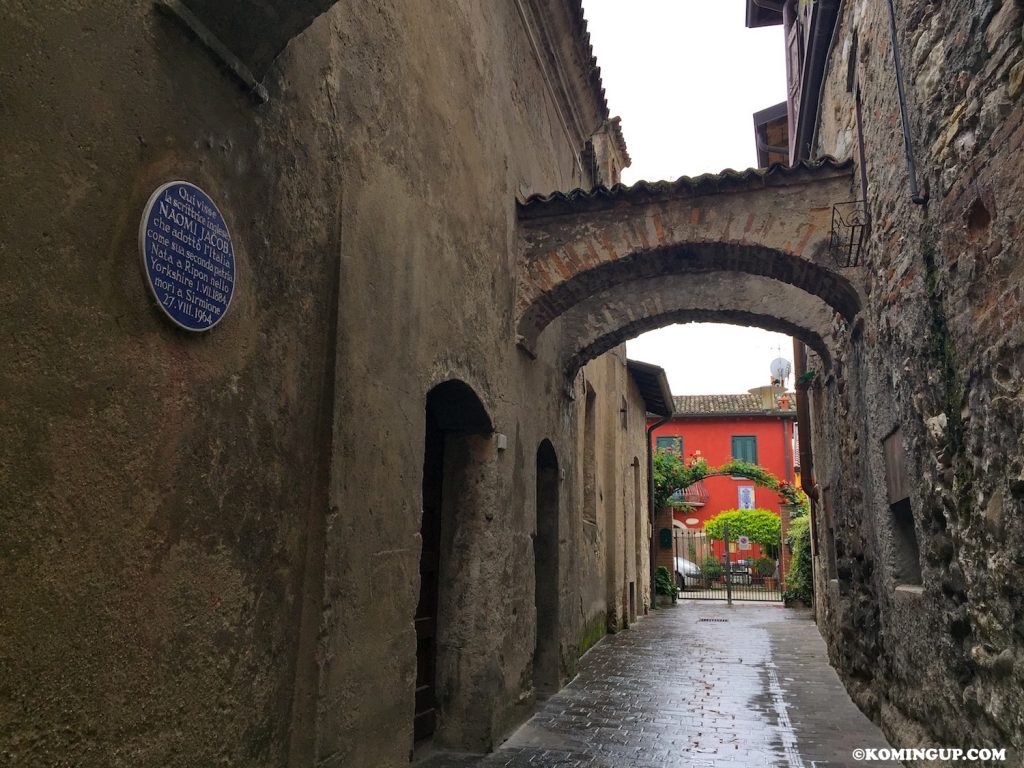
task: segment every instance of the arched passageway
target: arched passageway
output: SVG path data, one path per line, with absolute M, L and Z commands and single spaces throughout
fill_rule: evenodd
M 519 346 L 532 355 L 545 328 L 560 318 L 566 332 L 563 359 L 570 371 L 604 349 L 648 328 L 673 322 L 672 315 L 728 313 L 751 324 L 787 329 L 827 357 L 827 343 L 834 316 L 849 324 L 862 308 L 856 271 L 837 266 L 830 251 L 833 205 L 853 196 L 851 164 L 826 160 L 818 163 L 680 180 L 532 197 L 519 207 L 522 244 L 517 273 L 517 325 Z
M 554 353 L 571 397 L 587 393 L 582 404 L 583 491 L 581 508 L 584 524 L 595 520 L 591 476 L 593 394 L 572 384 L 583 365 L 633 337 L 656 328 L 681 322 L 725 322 L 781 332 L 800 341 L 816 354 L 815 367 L 837 370 L 848 352 L 850 337 L 863 306 L 862 273 L 833 253 L 833 206 L 854 199 L 852 165 L 827 159 L 820 162 L 665 182 L 533 196 L 518 206 L 520 247 L 517 266 L 516 325 L 518 346 L 531 356 Z M 641 531 L 624 520 L 613 519 L 606 510 L 602 530 L 609 627 L 632 621 L 636 616 L 633 576 L 639 577 L 639 562 L 632 563 Z M 618 474 L 624 512 L 639 497 L 639 471 L 631 478 L 628 466 Z
M 545 439 L 539 446 L 536 457 L 536 532 L 533 543 L 534 551 L 536 623 L 536 640 L 533 665 L 534 690 L 537 697 L 544 697 L 557 690 L 560 684 L 559 570 L 560 484 L 558 459 L 551 442 Z
M 561 364 L 569 379 L 587 361 L 646 331 L 674 323 L 697 322 L 720 322 L 757 327 L 783 333 L 798 339 L 818 353 L 827 367 L 831 365 L 835 333 L 846 321 L 820 297 L 778 280 L 736 271 L 715 271 L 669 275 L 664 277 L 636 279 L 616 284 L 579 302 L 558 319 Z
M 858 314 L 861 304 L 857 292 L 843 275 L 784 253 L 755 247 L 716 244 L 712 245 L 690 245 L 642 252 L 590 268 L 551 288 L 527 307 L 522 314 L 518 327 L 521 346 L 531 350 L 542 331 L 557 317 L 562 316 L 602 291 L 624 286 L 639 280 L 653 280 L 679 275 L 698 275 L 717 272 L 729 272 L 760 277 L 793 287 L 822 301 L 849 321 Z
M 470 730 L 465 713 L 472 705 L 458 685 L 452 670 L 459 665 L 452 648 L 457 646 L 461 626 L 473 619 L 458 608 L 467 570 L 460 568 L 455 542 L 457 529 L 478 516 L 481 504 L 481 468 L 487 461 L 489 436 L 493 431 L 492 422 L 480 400 L 469 386 L 459 380 L 449 380 L 434 387 L 426 396 L 422 506 L 420 574 L 420 592 L 415 615 L 417 650 L 414 737 L 419 743 L 439 732 L 457 742 L 461 733 Z

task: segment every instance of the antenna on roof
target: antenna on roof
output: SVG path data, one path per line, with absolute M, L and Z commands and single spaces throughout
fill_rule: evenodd
M 792 363 L 781 356 L 771 361 L 770 368 L 772 386 L 776 386 L 784 388 L 789 377 L 792 371 Z

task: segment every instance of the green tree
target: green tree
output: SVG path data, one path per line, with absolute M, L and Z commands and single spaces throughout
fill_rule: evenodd
M 770 510 L 760 509 L 736 509 L 723 512 L 705 523 L 704 530 L 711 539 L 724 540 L 724 525 L 728 523 L 730 541 L 736 541 L 739 536 L 747 536 L 751 541 L 764 545 L 779 545 L 781 530 L 781 521 L 778 515 Z

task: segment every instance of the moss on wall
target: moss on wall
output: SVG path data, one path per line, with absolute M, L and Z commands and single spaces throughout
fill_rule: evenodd
M 604 637 L 607 632 L 607 616 L 606 612 L 600 612 L 592 618 L 585 626 L 577 644 L 577 657 L 581 657 L 591 648 Z

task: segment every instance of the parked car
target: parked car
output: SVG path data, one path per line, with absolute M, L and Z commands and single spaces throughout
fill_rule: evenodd
M 676 580 L 677 586 L 681 589 L 685 588 L 687 578 L 692 582 L 700 578 L 701 574 L 701 570 L 699 566 L 687 559 L 680 557 L 676 557 L 675 562 Z

